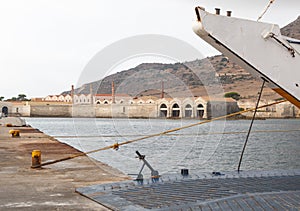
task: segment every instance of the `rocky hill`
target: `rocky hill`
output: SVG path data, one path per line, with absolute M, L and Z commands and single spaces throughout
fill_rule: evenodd
M 125 93 L 134 96 L 161 96 L 162 84 L 163 81 L 165 96 L 174 97 L 201 96 L 210 95 L 222 96 L 227 92 L 238 92 L 242 99 L 255 100 L 261 84 L 261 80 L 253 77 L 243 69 L 234 63 L 230 62 L 227 58 L 221 55 L 210 57 L 204 59 L 181 63 L 170 64 L 152 63 L 144 63 L 130 69 L 110 75 L 101 80 L 86 84 L 75 91 L 78 93 L 84 93 L 86 94 L 90 92 L 90 86 L 92 86 L 93 93 L 111 93 L 111 84 L 114 80 L 116 93 Z M 300 40 L 300 15 L 296 20 L 281 29 L 283 34 Z M 277 99 L 281 97 L 267 87 L 264 91 L 264 99 Z M 69 93 L 69 91 L 63 93 Z
M 227 58 L 221 55 L 217 55 L 209 58 L 182 63 L 169 64 L 153 63 L 144 63 L 128 70 L 116 73 L 106 77 L 102 80 L 96 81 L 85 85 L 76 90 L 76 93 L 82 93 L 86 94 L 90 93 L 90 85 L 94 93 L 101 93 L 106 94 L 111 93 L 111 83 L 114 81 L 116 93 L 124 94 L 125 93 L 134 97 L 137 96 L 160 96 L 162 91 L 162 81 L 164 85 L 164 91 L 168 97 L 178 97 L 197 96 L 216 95 L 216 97 L 223 96 L 225 92 L 236 91 L 244 98 L 251 98 L 256 97 L 260 84 L 260 80 L 255 78 L 240 67 L 234 63 L 230 62 Z M 278 98 L 278 96 L 273 96 L 270 98 Z M 270 89 L 268 92 L 273 93 Z M 69 92 L 64 92 L 65 94 Z
M 291 37 L 297 39 L 299 39 L 300 41 L 300 16 L 298 16 L 298 18 L 294 21 L 289 24 L 281 29 L 281 33 L 286 36 Z

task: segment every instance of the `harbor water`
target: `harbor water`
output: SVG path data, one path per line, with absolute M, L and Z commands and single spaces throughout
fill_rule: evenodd
M 111 149 L 94 153 L 89 155 L 91 157 L 118 169 L 127 174 L 137 174 L 141 168 L 142 162 L 136 158 L 136 151 L 146 155 L 146 159 L 152 166 L 156 170 L 161 174 L 176 173 L 180 172 L 180 169 L 187 168 L 191 172 L 233 171 L 236 170 L 241 152 L 247 133 L 250 124 L 250 120 L 224 120 L 207 123 L 168 134 L 150 138 L 126 145 L 121 146 L 119 150 L 115 150 Z M 148 135 L 191 124 L 198 122 L 200 120 L 189 120 L 151 119 L 116 119 L 80 118 L 26 118 L 26 122 L 33 127 L 38 129 L 62 142 L 66 143 L 84 152 L 101 148 L 118 142 L 119 143 Z M 267 120 L 255 120 L 241 166 L 242 170 L 300 169 L 300 119 L 269 119 Z M 145 168 L 144 175 L 148 175 L 149 171 Z

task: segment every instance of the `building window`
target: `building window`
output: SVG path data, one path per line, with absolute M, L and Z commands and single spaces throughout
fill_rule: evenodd
M 189 104 L 188 103 L 185 107 L 185 117 L 187 118 L 191 118 L 192 116 L 192 106 Z
M 204 106 L 202 104 L 198 104 L 197 107 L 197 117 L 199 118 L 203 118 L 204 114 Z
M 164 104 L 163 103 L 160 107 L 160 112 L 159 116 L 162 117 L 167 117 L 167 106 Z
M 179 117 L 180 115 L 180 108 L 178 104 L 176 102 L 172 107 L 172 117 Z
M 5 117 L 9 116 L 8 115 L 8 107 L 7 106 L 3 106 L 1 112 L 2 110 L 2 115 Z

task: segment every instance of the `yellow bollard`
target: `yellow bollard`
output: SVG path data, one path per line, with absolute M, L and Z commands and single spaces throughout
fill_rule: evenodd
M 9 130 L 9 134 L 13 135 L 11 136 L 14 137 L 20 137 L 20 131 L 18 130 Z
M 39 150 L 33 150 L 32 153 L 32 166 L 30 167 L 34 168 L 40 165 L 41 163 L 41 151 Z

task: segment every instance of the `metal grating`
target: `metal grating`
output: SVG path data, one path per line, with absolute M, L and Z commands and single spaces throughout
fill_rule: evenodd
M 77 189 L 78 192 L 87 197 L 114 210 L 145 210 L 149 209 L 160 210 L 227 210 L 254 209 L 254 210 L 275 209 L 299 208 L 300 188 L 300 175 L 285 175 L 281 173 L 280 175 L 270 175 L 260 174 L 260 177 L 256 174 L 246 176 L 242 175 L 220 176 L 207 176 L 203 177 L 199 176 L 187 177 L 162 177 L 159 182 L 146 181 L 145 184 L 139 184 L 135 182 L 124 182 L 102 185 L 96 185 Z

